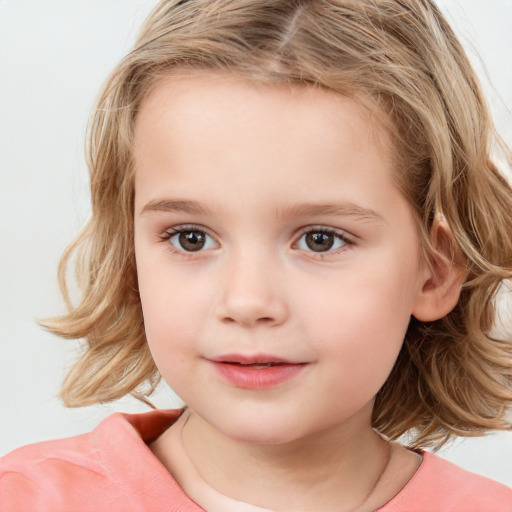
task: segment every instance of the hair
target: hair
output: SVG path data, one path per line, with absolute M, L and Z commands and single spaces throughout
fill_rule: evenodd
M 160 379 L 147 345 L 137 283 L 133 238 L 134 171 L 131 151 L 136 116 L 143 100 L 162 77 L 193 70 L 220 71 L 263 83 L 322 87 L 371 105 L 389 124 L 397 152 L 397 183 L 413 208 L 425 259 L 431 262 L 435 249 L 431 240 L 435 219 L 443 219 L 451 233 L 453 246 L 463 262 L 466 277 L 457 306 L 441 320 L 425 323 L 412 318 L 400 353 L 391 374 L 376 397 L 371 424 L 377 431 L 393 440 L 407 432 L 412 446 L 440 446 L 455 435 L 472 436 L 498 429 L 510 429 L 506 410 L 512 403 L 512 341 L 510 332 L 496 335 L 496 295 L 512 278 L 512 190 L 491 157 L 497 137 L 476 75 L 459 41 L 433 1 L 425 0 L 162 0 L 147 19 L 133 50 L 119 64 L 106 83 L 90 122 L 87 152 L 91 186 L 92 218 L 62 257 L 58 277 L 70 312 L 63 316 L 41 322 L 48 330 L 66 338 L 85 338 L 85 350 L 64 381 L 61 395 L 66 405 L 75 406 L 111 401 L 130 393 L 146 401 Z M 66 271 L 73 258 L 82 300 L 73 307 L 67 290 Z M 503 143 L 508 166 L 512 161 Z

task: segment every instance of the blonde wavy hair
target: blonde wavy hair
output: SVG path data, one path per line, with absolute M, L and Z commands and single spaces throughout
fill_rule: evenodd
M 257 82 L 316 85 L 369 103 L 391 127 L 398 155 L 397 182 L 414 209 L 426 261 L 432 257 L 431 229 L 441 215 L 453 234 L 454 249 L 465 262 L 466 278 L 457 307 L 445 317 L 427 324 L 412 318 L 397 362 L 375 401 L 372 426 L 392 440 L 408 432 L 413 446 L 440 446 L 454 435 L 480 435 L 491 429 L 510 429 L 505 413 L 512 402 L 512 336 L 494 336 L 496 292 L 512 279 L 512 189 L 489 155 L 497 139 L 477 77 L 459 41 L 434 3 L 429 0 L 161 0 L 147 20 L 132 52 L 119 64 L 106 83 L 90 122 L 88 149 L 93 217 L 62 257 L 58 276 L 70 313 L 41 322 L 49 331 L 66 338 L 85 338 L 85 350 L 65 380 L 60 394 L 68 407 L 111 401 L 130 393 L 145 401 L 160 379 L 146 342 L 134 259 L 133 226 L 134 181 L 131 149 L 134 128 L 140 104 L 160 77 L 192 69 L 227 71 Z M 73 307 L 67 291 L 66 275 L 71 258 L 76 265 L 82 300 Z

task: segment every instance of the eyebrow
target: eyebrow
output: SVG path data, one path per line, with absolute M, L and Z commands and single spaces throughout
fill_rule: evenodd
M 379 213 L 373 209 L 361 206 L 351 202 L 344 202 L 342 203 L 324 204 L 308 203 L 292 205 L 277 213 L 279 217 L 288 218 L 288 217 L 317 216 L 326 215 L 352 217 L 362 220 L 367 220 L 384 222 L 384 217 Z
M 377 221 L 384 222 L 384 217 L 379 213 L 372 209 L 368 208 L 349 202 L 342 203 L 304 203 L 288 206 L 281 210 L 276 211 L 277 218 L 288 218 L 310 216 L 322 216 L 320 215 L 353 217 L 360 220 Z M 193 200 L 167 199 L 149 201 L 141 210 L 141 214 L 148 212 L 179 212 L 197 215 L 212 215 L 212 210 L 203 204 Z
M 207 207 L 196 201 L 190 200 L 179 200 L 163 199 L 161 200 L 153 200 L 148 202 L 141 210 L 141 214 L 148 212 L 180 212 L 199 215 L 206 215 L 211 214 L 211 210 Z

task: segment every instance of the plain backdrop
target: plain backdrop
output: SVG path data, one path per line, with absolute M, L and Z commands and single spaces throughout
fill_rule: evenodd
M 39 328 L 35 319 L 63 313 L 64 306 L 58 290 L 56 270 L 61 253 L 89 215 L 87 174 L 83 154 L 84 136 L 89 113 L 99 88 L 109 72 L 131 46 L 141 22 L 154 4 L 153 0 L 0 0 L 0 455 L 26 443 L 88 432 L 103 418 L 115 410 L 134 412 L 148 409 L 128 397 L 114 404 L 66 410 L 56 396 L 63 376 L 77 355 L 78 342 L 60 340 Z M 438 2 L 456 28 L 483 80 L 497 125 L 507 142 L 512 144 L 512 65 L 512 0 L 444 0 Z M 507 432 L 457 442 L 440 454 L 466 468 L 512 486 L 512 433 Z M 176 407 L 181 403 L 168 387 L 161 385 L 153 401 L 160 407 Z

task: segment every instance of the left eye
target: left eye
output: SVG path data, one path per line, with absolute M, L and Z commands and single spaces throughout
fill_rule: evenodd
M 318 229 L 309 231 L 303 234 L 295 246 L 300 249 L 319 253 L 332 251 L 340 248 L 350 243 L 342 235 L 336 232 L 328 230 L 322 230 Z
M 172 233 L 168 233 L 170 242 L 177 250 L 188 252 L 195 252 L 216 247 L 215 241 L 207 234 L 203 231 L 196 229 L 173 229 Z

